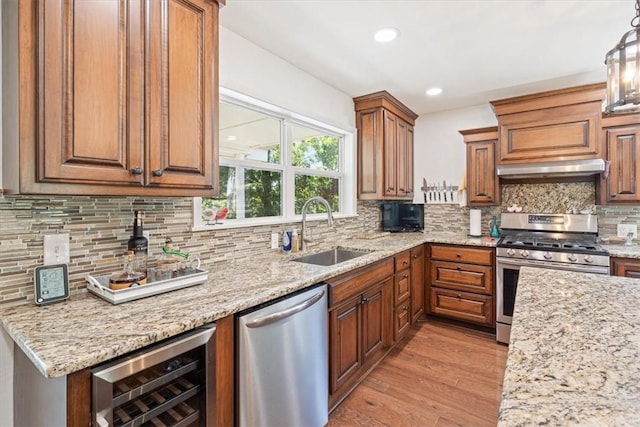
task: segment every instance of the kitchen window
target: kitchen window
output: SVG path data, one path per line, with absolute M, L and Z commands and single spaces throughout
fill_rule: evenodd
M 209 229 L 236 227 L 296 221 L 300 219 L 302 204 L 311 197 L 320 195 L 328 201 L 336 217 L 355 215 L 355 150 L 352 133 L 340 129 L 237 93 L 221 88 L 219 134 L 219 178 L 220 192 L 217 198 L 194 198 L 194 229 Z M 324 206 L 312 203 L 309 207 L 310 219 L 325 212 Z

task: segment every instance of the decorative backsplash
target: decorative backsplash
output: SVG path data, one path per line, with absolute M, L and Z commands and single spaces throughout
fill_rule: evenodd
M 85 288 L 85 276 L 90 275 L 110 274 L 122 268 L 122 255 L 132 231 L 133 210 L 142 210 L 145 214 L 144 229 L 149 232 L 149 257 L 159 256 L 165 237 L 171 237 L 175 247 L 201 258 L 203 269 L 224 268 L 224 263 L 231 259 L 248 259 L 269 250 L 271 233 L 295 227 L 301 224 L 284 224 L 246 228 L 192 232 L 192 198 L 161 198 L 89 197 L 5 196 L 0 199 L 0 304 L 19 304 L 33 301 L 33 272 L 35 267 L 43 263 L 43 235 L 59 233 L 70 233 L 70 253 L 69 274 L 72 293 Z M 339 237 L 351 236 L 379 228 L 380 215 L 376 202 L 360 202 L 358 206 L 358 218 L 336 219 L 332 229 L 323 221 L 315 223 L 310 229 L 316 242 L 323 243 Z
M 555 183 L 533 184 L 511 184 L 501 185 L 501 203 L 502 211 L 506 212 L 508 207 L 515 205 L 523 208 L 522 213 L 567 213 L 574 210 L 578 212 L 582 210 L 590 210 L 594 213 L 596 209 L 595 200 L 595 186 L 593 182 L 577 182 L 575 183 Z
M 33 299 L 33 269 L 43 263 L 43 235 L 59 233 L 70 233 L 70 261 L 69 266 L 71 290 L 77 292 L 85 288 L 84 280 L 87 274 L 109 274 L 121 268 L 122 256 L 128 238 L 131 234 L 133 210 L 145 211 L 145 229 L 150 235 L 150 257 L 158 256 L 165 237 L 171 237 L 176 247 L 201 258 L 205 269 L 214 271 L 232 259 L 248 259 L 269 250 L 271 233 L 294 227 L 299 228 L 300 224 L 284 224 L 246 228 L 192 232 L 192 198 L 161 198 L 89 197 L 5 196 L 0 199 L 0 305 L 28 303 Z M 640 207 L 595 207 L 595 189 L 593 183 L 567 183 L 563 184 L 511 184 L 502 186 L 502 206 L 482 208 L 482 234 L 488 235 L 490 218 L 505 211 L 513 204 L 523 206 L 523 212 L 564 213 L 570 209 L 593 209 L 599 215 L 600 235 L 607 236 L 615 235 L 618 222 L 640 224 Z M 331 229 L 323 220 L 310 228 L 314 238 L 319 244 L 329 243 L 337 238 L 348 237 L 380 228 L 381 215 L 378 201 L 358 202 L 358 218 L 337 219 Z M 425 209 L 425 232 L 440 232 L 469 233 L 469 208 L 451 204 L 426 204 Z

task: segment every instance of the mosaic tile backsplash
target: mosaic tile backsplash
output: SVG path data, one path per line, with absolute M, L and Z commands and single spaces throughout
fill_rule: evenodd
M 284 224 L 246 228 L 192 232 L 192 198 L 156 198 L 98 197 L 0 196 L 0 306 L 28 303 L 33 300 L 33 268 L 43 263 L 43 239 L 46 234 L 65 233 L 70 234 L 70 255 L 69 272 L 72 292 L 82 292 L 86 275 L 110 274 L 122 268 L 122 254 L 132 230 L 133 210 L 145 211 L 145 229 L 150 235 L 150 258 L 159 255 L 165 237 L 171 237 L 176 247 L 201 258 L 203 269 L 224 268 L 224 262 L 233 259 L 245 259 L 269 251 L 271 233 L 294 227 L 299 228 L 299 224 Z M 502 206 L 482 208 L 482 233 L 487 236 L 489 221 L 493 215 L 497 216 L 513 203 L 524 207 L 523 212 L 563 213 L 570 209 L 594 209 L 599 217 L 600 235 L 606 236 L 615 235 L 617 223 L 640 223 L 640 206 L 628 207 L 595 207 L 595 189 L 592 183 L 567 183 L 563 184 L 511 184 L 502 186 Z M 358 218 L 337 219 L 331 228 L 324 221 L 312 223 L 310 229 L 317 244 L 327 243 L 337 237 L 348 237 L 380 228 L 380 202 L 358 202 Z M 436 231 L 469 232 L 469 208 L 456 205 L 427 205 L 425 207 L 425 232 Z

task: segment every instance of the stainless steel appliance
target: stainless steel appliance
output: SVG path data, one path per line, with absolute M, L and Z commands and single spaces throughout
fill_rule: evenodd
M 209 324 L 144 349 L 140 351 L 92 369 L 93 405 L 93 425 L 100 426 L 199 426 L 211 425 L 215 418 L 215 387 L 213 363 L 215 356 L 215 324 Z
M 501 218 L 501 227 L 503 236 L 497 244 L 496 257 L 496 333 L 498 342 L 508 343 L 515 302 L 518 277 L 520 268 L 524 266 L 601 274 L 609 274 L 609 253 L 596 243 L 598 227 L 596 215 L 531 214 L 513 213 L 502 213 Z
M 292 426 L 321 427 L 328 423 L 328 310 L 327 285 L 323 283 L 314 287 L 238 314 L 237 319 L 238 338 L 237 343 L 238 421 L 240 426 Z

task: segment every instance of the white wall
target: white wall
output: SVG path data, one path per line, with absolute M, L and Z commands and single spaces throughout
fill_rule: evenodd
M 354 104 L 350 96 L 328 85 L 287 62 L 252 43 L 224 27 L 220 27 L 220 39 L 219 80 L 220 86 L 225 87 L 300 114 L 310 117 L 346 130 L 353 130 L 355 126 Z
M 423 115 L 417 119 L 414 129 L 414 203 L 420 203 L 424 201 L 421 189 L 423 177 L 429 182 L 435 182 L 442 183 L 445 179 L 448 185 L 458 185 L 466 166 L 466 150 L 462 135 L 457 131 L 493 126 L 497 126 L 497 120 L 489 104 L 475 106 Z

